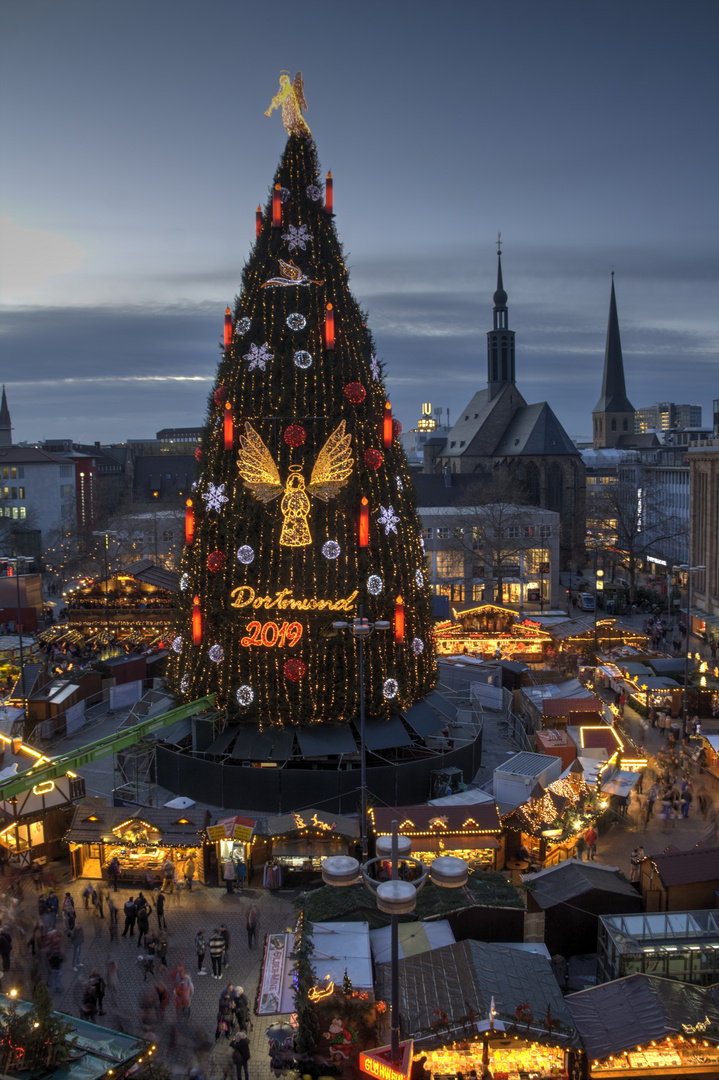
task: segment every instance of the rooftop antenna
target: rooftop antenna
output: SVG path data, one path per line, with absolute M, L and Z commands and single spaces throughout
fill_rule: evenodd
M 501 255 L 501 232 L 498 232 L 497 237 L 497 253 Z

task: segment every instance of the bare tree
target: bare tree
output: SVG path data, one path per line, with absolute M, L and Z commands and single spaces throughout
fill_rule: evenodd
M 637 571 L 642 560 L 651 555 L 666 558 L 666 548 L 678 538 L 687 533 L 687 523 L 671 508 L 666 490 L 658 483 L 653 471 L 636 464 L 633 468 L 622 470 L 616 483 L 608 485 L 595 497 L 592 540 L 598 548 L 612 548 L 620 554 L 620 564 L 629 574 L 630 599 L 634 598 Z
M 480 483 L 467 489 L 460 502 L 446 511 L 447 544 L 450 550 L 463 553 L 465 563 L 469 555 L 473 561 L 472 577 L 488 578 L 490 570 L 494 582 L 495 600 L 501 603 L 504 582 L 509 577 L 516 577 L 521 559 L 532 553 L 540 554 L 543 546 L 540 530 L 532 521 L 532 505 L 522 484 L 503 475 L 496 475 L 487 483 Z

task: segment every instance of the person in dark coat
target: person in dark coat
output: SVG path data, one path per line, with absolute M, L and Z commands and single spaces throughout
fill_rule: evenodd
M 158 921 L 158 927 L 161 928 L 167 929 L 167 925 L 165 915 L 165 893 L 160 889 L 155 896 L 155 909 Z
M 248 1037 L 246 1031 L 242 1030 L 232 1039 L 231 1046 L 233 1051 L 232 1060 L 236 1067 L 237 1073 L 237 1080 L 249 1080 L 249 1075 L 248 1064 L 251 1056 Z
M 147 906 L 144 905 L 138 909 L 137 917 L 138 939 L 138 945 L 142 946 L 143 940 L 149 932 L 149 912 Z
M 105 1015 L 103 1008 L 103 1002 L 106 989 L 106 984 L 99 971 L 96 967 L 91 973 L 90 982 L 90 987 L 93 989 L 98 1007 L 99 1015 Z
M 220 924 L 220 935 L 223 939 L 225 943 L 225 948 L 223 960 L 223 966 L 227 966 L 229 962 L 228 956 L 230 944 L 230 933 L 225 924 Z
M 137 917 L 137 908 L 134 899 L 131 895 L 124 906 L 125 924 L 122 936 L 126 936 L 129 930 L 129 936 L 134 936 L 134 928 Z

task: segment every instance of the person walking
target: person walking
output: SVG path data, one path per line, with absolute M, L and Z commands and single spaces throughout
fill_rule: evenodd
M 149 932 L 149 913 L 147 905 L 143 904 L 139 909 L 137 914 L 138 946 L 142 947 L 143 941 Z
M 0 929 L 0 958 L 2 961 L 2 971 L 7 973 L 10 969 L 10 954 L 12 950 L 12 940 L 10 930 L 3 925 Z
M 251 1057 L 248 1035 L 243 1029 L 235 1035 L 230 1044 L 233 1052 L 232 1056 L 232 1060 L 236 1067 L 237 1080 L 249 1080 L 248 1064 Z
M 55 937 L 48 951 L 48 964 L 50 971 L 50 989 L 51 993 L 61 993 L 63 988 L 63 965 L 64 957 L 59 938 Z
M 225 944 L 225 948 L 223 958 L 223 966 L 227 966 L 229 962 L 230 933 L 225 924 L 220 924 L 220 934 Z
M 167 929 L 167 925 L 165 915 L 165 895 L 161 888 L 156 894 L 155 901 L 155 909 L 158 921 L 158 928 L 162 928 Z
M 68 935 L 70 943 L 73 947 L 73 954 L 72 963 L 73 971 L 77 972 L 79 967 L 85 966 L 80 961 L 81 950 L 84 944 L 84 930 L 80 924 L 76 923 L 75 927 Z
M 246 918 L 246 925 L 248 944 L 248 948 L 253 948 L 253 945 L 257 927 L 258 917 L 258 911 L 253 903 L 248 910 Z
M 103 1008 L 103 1003 L 106 990 L 106 984 L 99 971 L 96 967 L 92 972 L 90 978 L 90 985 L 94 991 L 100 1017 L 105 1014 Z
M 578 860 L 583 862 L 583 854 L 586 848 L 584 838 L 580 832 L 576 837 L 575 844 L 575 855 Z
M 184 875 L 188 890 L 188 891 L 192 891 L 192 885 L 193 879 L 196 873 L 196 864 L 194 856 L 191 854 L 186 861 L 184 867 Z
M 174 988 L 174 995 L 177 1018 L 183 1017 L 189 1019 L 191 1014 L 191 1002 L 194 991 L 194 987 L 189 977 L 184 971 L 184 969 L 180 969 Z
M 640 878 L 640 867 L 645 855 L 643 846 L 639 845 L 632 852 L 630 858 L 630 882 L 638 882 Z
M 110 941 L 115 943 L 118 939 L 118 909 L 112 896 L 108 895 L 108 905 L 110 920 L 109 926 L 110 932 Z
M 124 905 L 125 925 L 121 936 L 125 936 L 129 933 L 130 937 L 134 936 L 134 928 L 137 917 L 137 910 L 134 899 L 131 895 L 128 900 Z
M 53 890 L 51 889 L 46 899 L 46 908 L 49 919 L 49 930 L 53 931 L 56 930 L 59 907 L 57 898 Z
M 105 977 L 106 985 L 110 992 L 111 1001 L 114 1005 L 118 1005 L 118 999 L 119 979 L 116 960 L 108 958 L 106 962 L 106 973 Z
M 226 890 L 227 894 L 232 894 L 234 891 L 234 882 L 236 878 L 236 868 L 233 860 L 228 856 L 223 862 L 222 871 L 223 869 L 223 878 L 225 882 Z
M 93 986 L 88 982 L 86 987 L 84 993 L 80 1009 L 80 1017 L 89 1022 L 95 1022 L 97 1010 L 97 999 Z
M 167 895 L 171 895 L 174 891 L 174 882 L 175 870 L 174 863 L 168 858 L 163 865 L 163 892 Z
M 212 964 L 212 977 L 218 979 L 222 978 L 223 959 L 225 944 L 223 938 L 216 927 L 208 943 Z
M 246 864 L 243 858 L 239 858 L 236 865 L 237 882 L 239 889 L 241 890 L 245 887 L 246 873 Z
M 108 877 L 111 883 L 114 892 L 118 892 L 117 885 L 121 870 L 119 862 L 115 855 L 108 865 Z
M 161 931 L 158 936 L 158 943 L 156 949 L 156 953 L 161 967 L 167 970 L 167 960 L 168 944 L 166 935 Z
M 70 930 L 74 924 L 76 917 L 75 913 L 74 902 L 70 893 L 66 892 L 63 900 L 62 909 L 66 932 Z
M 205 956 L 207 943 L 203 931 L 199 931 L 196 935 L 195 942 L 195 946 L 197 958 L 197 974 L 200 975 L 208 974 L 204 969 Z
M 596 854 L 596 847 L 598 836 L 597 830 L 592 822 L 586 831 L 584 837 L 587 847 L 587 854 L 588 860 L 594 861 Z

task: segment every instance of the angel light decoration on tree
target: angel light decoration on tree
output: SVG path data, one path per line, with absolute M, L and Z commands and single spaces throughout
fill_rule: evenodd
M 290 81 L 290 73 L 283 70 L 280 74 L 280 88 L 273 98 L 269 108 L 264 115 L 269 117 L 274 109 L 281 108 L 283 124 L 288 134 L 297 134 L 311 137 L 311 132 L 302 115 L 302 109 L 307 110 L 307 105 L 304 94 L 302 73 L 298 71 L 292 83 Z
M 437 682 L 430 595 L 408 463 L 391 422 L 384 424 L 388 395 L 367 320 L 350 291 L 335 218 L 325 210 L 315 147 L 300 113 L 305 106 L 300 75 L 292 83 L 284 72 L 272 108 L 281 108 L 289 138 L 272 182 L 254 247 L 242 273 L 242 291 L 235 301 L 201 440 L 202 452 L 187 511 L 195 528 L 184 548 L 174 641 L 167 681 L 184 702 L 209 694 L 238 724 L 295 725 L 349 723 L 359 715 L 359 689 L 354 639 L 333 630 L 332 621 L 362 615 L 372 620 L 395 620 L 397 597 L 403 597 L 404 634 L 374 634 L 364 645 L 365 700 L 368 716 L 385 717 L 425 697 Z M 327 311 L 334 317 L 334 335 L 327 341 Z

